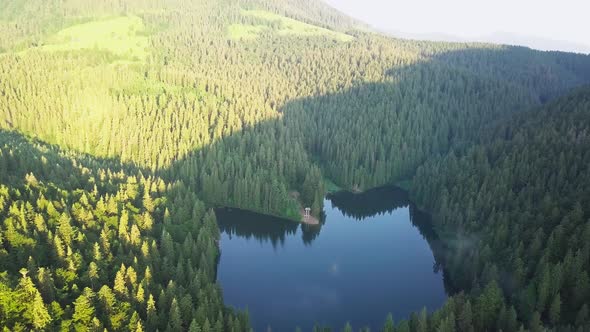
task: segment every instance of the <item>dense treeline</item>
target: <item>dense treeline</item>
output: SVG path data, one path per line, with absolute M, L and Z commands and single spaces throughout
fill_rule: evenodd
M 447 242 L 452 244 L 446 266 L 450 271 L 452 280 L 463 284 L 464 289 L 478 289 L 490 282 L 496 282 L 502 286 L 509 302 L 513 304 L 522 320 L 532 324 L 540 320 L 551 326 L 589 326 L 590 284 L 589 278 L 590 230 L 590 169 L 589 133 L 590 129 L 590 89 L 585 89 L 551 103 L 540 109 L 525 113 L 482 134 L 481 143 L 464 151 L 453 152 L 442 158 L 429 161 L 419 169 L 413 183 L 412 195 L 424 206 L 434 213 L 435 227 L 448 237 Z
M 523 67 L 524 56 L 514 57 L 498 47 L 400 41 L 359 32 L 354 42 L 328 42 L 324 39 L 263 35 L 255 41 L 229 41 L 224 33 L 228 24 L 240 21 L 240 4 L 232 1 L 195 3 L 178 1 L 174 10 L 158 12 L 150 10 L 157 2 L 142 6 L 129 2 L 127 12 L 135 11 L 143 18 L 152 41 L 148 61 L 130 63 L 107 52 L 78 51 L 65 54 L 31 51 L 3 56 L 0 71 L 8 79 L 0 81 L 4 97 L 0 102 L 4 127 L 18 129 L 64 147 L 103 157 L 116 157 L 152 170 L 165 170 L 169 181 L 184 180 L 207 203 L 245 208 L 296 219 L 300 210 L 292 192 L 298 191 L 303 205 L 312 207 L 315 215 L 320 213 L 323 191 L 319 164 L 327 176 L 346 188 L 366 189 L 411 176 L 415 168 L 433 154 L 447 152 L 450 146 L 471 138 L 483 124 L 532 105 L 588 79 L 587 57 L 509 49 L 510 53 L 527 53 L 532 60 Z M 514 68 L 520 75 L 494 74 L 497 67 Z M 481 60 L 479 68 L 472 64 L 475 53 Z M 111 10 L 116 13 L 121 10 L 118 1 Z M 96 11 L 109 10 L 108 1 Z M 300 5 L 295 1 L 286 8 Z M 75 15 L 64 9 L 67 17 Z M 328 26 L 329 19 L 320 23 Z
M 439 312 L 431 316 L 422 313 L 397 327 L 402 331 L 445 330 L 513 329 L 516 312 L 525 324 L 574 324 L 586 298 L 573 300 L 571 280 L 553 280 L 584 258 L 563 242 L 569 234 L 583 235 L 577 218 L 571 230 L 574 207 L 560 197 L 576 197 L 582 189 L 571 187 L 553 188 L 546 198 L 548 210 L 533 211 L 534 198 L 517 196 L 534 180 L 509 178 L 515 168 L 524 174 L 537 159 L 521 162 L 522 155 L 541 158 L 541 143 L 535 156 L 523 152 L 510 159 L 511 167 L 497 174 L 507 181 L 488 180 L 491 161 L 473 167 L 472 161 L 491 157 L 481 130 L 541 104 L 578 85 L 590 82 L 590 56 L 535 51 L 526 48 L 395 40 L 358 29 L 359 24 L 314 0 L 221 0 L 5 1 L 0 12 L 0 128 L 24 133 L 73 152 L 69 155 L 2 133 L 4 145 L 0 168 L 3 228 L 0 236 L 4 250 L 0 260 L 3 290 L 12 297 L 39 292 L 43 303 L 38 305 L 55 317 L 50 326 L 76 326 L 75 303 L 93 308 L 98 326 L 110 329 L 134 329 L 133 324 L 161 330 L 192 327 L 243 330 L 248 318 L 225 312 L 214 278 L 218 229 L 209 207 L 232 206 L 299 220 L 301 206 L 310 206 L 314 215 L 321 215 L 325 176 L 347 189 L 362 190 L 412 177 L 420 164 L 413 195 L 435 213 L 439 233 L 459 230 L 461 247 L 448 259 L 453 282 L 472 292 L 454 298 Z M 135 34 L 150 37 L 145 60 L 100 49 L 48 51 L 39 47 L 51 43 L 53 34 L 66 27 L 120 15 L 137 15 L 146 26 Z M 266 32 L 251 40 L 229 38 L 227 31 L 230 24 L 275 24 L 243 15 L 242 9 L 261 9 L 355 36 L 347 42 L 320 35 L 312 37 Z M 576 183 L 585 161 L 556 148 L 564 164 L 542 164 L 545 172 L 565 169 L 554 184 Z M 6 327 L 32 329 L 21 306 L 7 316 Z M 539 252 L 529 257 L 528 247 L 542 249 L 552 236 L 560 249 L 548 257 Z M 112 309 L 99 299 L 103 285 L 124 307 Z M 56 281 L 49 298 L 38 275 L 41 267 Z M 553 221 L 528 235 L 530 219 L 543 220 L 549 210 Z M 523 217 L 504 201 L 529 200 Z M 126 292 L 119 294 L 114 287 L 118 274 L 125 280 Z M 149 294 L 154 298 L 157 318 L 147 316 Z M 98 282 L 87 276 L 92 261 L 98 267 Z M 73 230 L 69 237 L 59 233 L 61 220 Z M 555 236 L 553 226 L 567 215 L 568 220 Z M 454 217 L 463 201 L 470 203 L 459 219 Z M 509 266 L 492 258 L 513 256 Z M 507 150 L 513 139 L 505 135 L 506 145 L 491 150 Z M 465 197 L 485 186 L 486 195 Z M 508 278 L 505 271 L 521 271 L 519 278 Z M 561 305 L 557 321 L 550 308 Z M 514 195 L 505 195 L 510 183 L 516 189 Z M 145 302 L 135 298 L 141 285 Z M 455 182 L 463 184 L 459 192 L 449 187 Z M 504 303 L 503 294 L 519 294 Z M 551 284 L 541 297 L 539 286 Z M 100 260 L 95 256 L 94 243 L 99 246 Z M 145 282 L 147 266 L 153 280 Z M 483 145 L 468 149 L 479 138 Z M 151 229 L 142 228 L 146 220 L 151 220 Z M 103 235 L 110 246 L 101 248 Z M 469 251 L 474 261 L 465 264 Z M 511 124 L 514 133 L 521 121 Z
M 0 217 L 3 221 L 0 227 L 0 265 L 3 271 L 0 275 L 0 326 L 11 331 L 40 330 L 122 330 L 139 331 L 146 330 L 237 331 L 247 330 L 248 318 L 242 315 L 237 316 L 223 308 L 219 287 L 214 284 L 219 235 L 214 213 L 180 184 L 168 184 L 159 178 L 126 172 L 111 161 L 97 161 L 88 157 L 65 154 L 53 147 L 29 141 L 15 134 L 0 132 Z

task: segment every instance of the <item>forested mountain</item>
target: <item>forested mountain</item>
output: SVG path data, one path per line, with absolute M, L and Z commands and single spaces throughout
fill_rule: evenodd
M 581 325 L 587 324 L 590 289 L 588 257 L 590 253 L 590 210 L 590 182 L 590 143 L 588 134 L 590 129 L 590 87 L 550 103 L 542 108 L 524 113 L 485 132 L 480 138 L 480 143 L 464 151 L 453 152 L 444 157 L 431 160 L 419 168 L 415 178 L 412 193 L 418 201 L 434 213 L 437 228 L 447 233 L 452 249 L 447 260 L 452 280 L 462 284 L 463 288 L 479 288 L 493 281 L 500 284 L 524 321 L 536 321 L 540 318 L 553 325 L 558 323 Z
M 247 316 L 224 309 L 215 279 L 218 231 L 212 207 L 231 206 L 299 220 L 301 206 L 310 206 L 314 215 L 321 215 L 325 177 L 350 190 L 362 190 L 413 178 L 412 195 L 433 214 L 437 231 L 449 242 L 449 265 L 454 283 L 467 294 L 452 298 L 442 310 L 427 318 L 425 313 L 397 327 L 420 331 L 441 329 L 510 330 L 521 322 L 557 326 L 588 324 L 588 296 L 571 294 L 588 279 L 584 240 L 565 241 L 585 234 L 587 196 L 582 185 L 588 149 L 582 127 L 589 107 L 584 92 L 552 102 L 575 87 L 590 83 L 590 56 L 481 44 L 436 43 L 390 39 L 377 34 L 316 0 L 148 0 L 93 1 L 89 0 L 4 0 L 0 6 L 0 137 L 3 146 L 0 161 L 1 272 L 0 324 L 12 330 L 39 328 L 53 329 L 166 330 L 240 331 L 248 328 Z M 35 301 L 34 312 L 23 304 Z

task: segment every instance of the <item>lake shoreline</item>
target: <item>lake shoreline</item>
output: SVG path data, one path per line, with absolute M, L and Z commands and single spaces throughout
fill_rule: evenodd
M 301 209 L 300 212 L 302 216 L 302 218 L 301 223 L 304 224 L 308 225 L 315 226 L 319 225 L 320 223 L 319 219 L 313 215 L 310 214 L 310 215 L 306 217 L 304 209 Z
M 427 215 L 414 208 L 401 189 L 387 187 L 381 190 L 371 190 L 363 194 L 342 194 L 330 195 L 323 200 L 325 219 L 317 226 L 309 226 L 303 221 L 299 224 L 275 219 L 262 215 L 237 211 L 220 211 L 221 250 L 217 281 L 224 290 L 224 304 L 241 309 L 248 308 L 254 329 L 264 331 L 268 326 L 281 331 L 293 330 L 297 325 L 308 332 L 312 329 L 318 313 L 327 318 L 322 323 L 332 326 L 341 326 L 351 318 L 358 324 L 369 326 L 377 330 L 382 323 L 382 317 L 390 312 L 400 319 L 411 317 L 411 313 L 426 307 L 430 309 L 439 308 L 448 296 L 443 269 L 433 270 L 433 266 L 441 266 L 442 248 L 429 227 Z M 370 271 L 381 271 L 377 277 Z M 362 309 L 368 307 L 374 308 L 368 312 Z M 246 281 L 250 287 L 241 287 Z M 370 244 L 362 239 L 370 239 Z M 345 297 L 354 301 L 344 301 Z
M 299 218 L 292 218 L 282 215 L 274 214 L 253 209 L 227 205 L 220 205 L 211 207 L 215 210 L 221 208 L 235 209 L 257 213 L 268 216 L 283 219 L 287 221 L 294 222 L 301 224 L 313 226 L 320 225 L 321 223 L 319 218 L 311 215 L 306 219 L 304 209 L 299 199 L 299 192 L 293 192 L 292 197 L 297 200 L 300 208 L 299 213 Z M 331 195 L 344 192 L 356 195 L 361 195 L 374 190 L 389 187 L 395 187 L 409 193 L 409 188 L 411 185 L 411 181 L 404 181 L 367 188 L 363 190 L 346 189 L 335 185 L 329 178 L 324 178 L 324 183 L 329 183 L 328 190 L 326 190 L 324 197 L 327 198 Z

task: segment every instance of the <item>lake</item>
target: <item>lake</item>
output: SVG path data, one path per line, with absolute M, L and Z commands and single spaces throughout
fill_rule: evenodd
M 355 329 L 367 326 L 376 331 L 380 329 L 388 313 L 392 313 L 396 321 L 406 318 L 412 313 L 425 307 L 430 311 L 440 308 L 447 297 L 440 259 L 440 244 L 431 228 L 428 215 L 419 211 L 409 200 L 405 191 L 395 187 L 383 187 L 360 194 L 344 192 L 328 195 L 324 202 L 324 214 L 321 226 L 310 226 L 236 209 L 217 209 L 216 213 L 221 231 L 221 255 L 218 267 L 217 279 L 223 290 L 225 305 L 248 311 L 254 331 L 294 331 L 296 327 L 309 332 L 315 323 L 341 330 L 348 320 Z

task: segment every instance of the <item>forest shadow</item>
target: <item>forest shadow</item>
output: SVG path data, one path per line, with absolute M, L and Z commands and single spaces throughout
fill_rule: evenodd
M 446 154 L 451 150 L 468 146 L 477 138 L 480 130 L 491 123 L 538 105 L 544 100 L 582 82 L 590 82 L 590 70 L 577 72 L 574 65 L 579 57 L 559 59 L 558 54 L 527 51 L 535 56 L 530 59 L 522 56 L 522 47 L 504 47 L 500 48 L 456 49 L 436 54 L 414 63 L 384 70 L 384 81 L 359 83 L 341 92 L 321 94 L 288 101 L 279 109 L 279 116 L 242 129 L 188 154 L 158 173 L 170 182 L 181 179 L 200 197 L 214 207 L 233 207 L 300 221 L 302 207 L 311 207 L 313 215 L 320 216 L 324 194 L 323 179 L 328 178 L 346 190 L 363 191 L 411 178 L 418 167 L 429 158 Z M 521 67 L 525 62 L 529 71 L 526 78 L 506 73 L 511 67 Z M 475 58 L 483 59 L 479 67 L 472 64 Z
M 320 94 L 286 102 L 279 110 L 280 116 L 243 129 L 184 156 L 165 169 L 155 172 L 132 163 L 125 163 L 118 159 L 82 155 L 82 161 L 90 168 L 124 169 L 130 173 L 161 176 L 169 183 L 181 182 L 211 207 L 232 207 L 292 219 L 300 218 L 300 207 L 312 207 L 314 214 L 321 215 L 324 196 L 323 178 L 327 177 L 343 188 L 364 191 L 412 177 L 416 169 L 428 158 L 445 154 L 472 141 L 487 124 L 539 104 L 581 82 L 590 82 L 590 70 L 576 72 L 575 59 L 560 63 L 553 54 L 531 58 L 513 57 L 518 48 L 455 50 L 434 55 L 424 61 L 386 70 L 384 82 L 364 82 L 337 93 Z M 345 193 L 333 198 L 336 205 L 346 213 L 357 218 L 391 210 L 406 204 L 410 205 L 411 219 L 429 243 L 439 268 L 444 265 L 445 243 L 437 237 L 430 221 L 403 195 L 390 197 L 376 188 L 378 199 L 362 195 L 354 198 Z M 262 230 L 247 223 L 244 216 L 228 224 L 219 223 L 219 228 L 240 236 L 250 236 L 279 245 L 299 228 L 299 223 L 283 221 L 277 224 L 263 221 Z M 302 226 L 304 243 L 310 244 L 320 235 L 321 227 Z M 53 179 L 52 172 L 65 172 L 59 165 L 47 165 L 41 177 Z M 510 68 L 521 66 L 525 62 L 530 73 L 511 74 Z M 0 132 L 0 135 L 16 135 L 17 139 L 30 144 L 30 140 L 19 133 Z M 8 169 L 24 182 L 24 170 Z M 185 233 L 171 232 L 181 242 Z M 473 59 L 490 59 L 476 66 Z M 50 152 L 39 150 L 38 159 Z M 60 147 L 47 145 L 53 151 L 61 151 Z M 223 216 L 225 209 L 216 209 L 218 216 Z M 84 174 L 68 174 L 73 179 Z M 267 218 L 256 216 L 257 220 Z
M 292 221 L 253 212 L 245 210 L 228 208 L 219 208 L 215 210 L 220 231 L 227 234 L 230 238 L 236 236 L 246 238 L 254 238 L 262 243 L 267 241 L 271 243 L 275 249 L 279 245 L 284 245 L 287 236 L 295 234 L 300 225 Z
M 315 239 L 319 236 L 322 226 L 325 222 L 325 216 L 323 213 L 320 221 L 320 225 L 310 225 L 303 223 L 297 223 L 291 220 L 236 208 L 229 208 L 217 208 L 215 211 L 219 228 L 222 233 L 226 233 L 231 238 L 236 236 L 248 239 L 253 238 L 262 244 L 266 242 L 271 243 L 274 249 L 284 246 L 287 237 L 296 234 L 298 229 L 301 229 L 301 236 L 302 242 L 306 245 L 311 245 Z
M 362 82 L 340 92 L 323 94 L 287 101 L 279 110 L 280 116 L 242 129 L 184 157 L 160 173 L 170 181 L 181 178 L 199 196 L 212 206 L 237 208 L 289 219 L 301 219 L 298 209 L 311 206 L 314 214 L 321 215 L 324 196 L 323 179 L 328 178 L 346 190 L 369 191 L 367 195 L 354 196 L 346 193 L 332 195 L 333 202 L 346 214 L 359 218 L 409 205 L 412 222 L 428 242 L 435 257 L 435 270 L 444 269 L 445 258 L 454 256 L 446 242 L 456 241 L 449 235 L 440 240 L 428 215 L 418 210 L 406 194 L 379 188 L 406 179 L 411 179 L 417 168 L 430 158 L 445 155 L 450 151 L 467 147 L 478 139 L 480 131 L 493 123 L 537 106 L 579 84 L 590 82 L 590 70 L 577 71 L 578 56 L 560 59 L 561 53 L 536 53 L 532 58 L 523 57 L 521 48 L 504 47 L 489 49 L 462 49 L 443 52 L 412 64 L 385 70 L 383 82 Z M 250 237 L 280 245 L 286 237 L 296 232 L 298 224 L 290 225 L 282 221 L 273 226 L 266 217 L 256 216 L 262 224 L 252 224 L 250 214 L 219 222 L 220 228 L 231 234 Z M 305 243 L 310 244 L 320 235 L 321 227 L 302 226 Z M 452 294 L 462 288 L 454 286 L 447 273 L 443 273 L 447 291 Z M 217 209 L 218 216 L 226 216 L 226 209 Z M 445 230 L 445 234 L 453 234 L 453 230 Z M 475 59 L 484 59 L 479 63 L 474 63 Z
M 133 163 L 123 163 L 119 158 L 111 157 L 113 158 L 98 157 L 84 153 L 68 151 L 55 144 L 51 144 L 37 138 L 28 136 L 22 133 L 15 131 L 0 129 L 0 144 L 8 144 L 13 147 L 23 146 L 27 155 L 20 154 L 15 156 L 19 159 L 24 160 L 32 160 L 36 170 L 35 176 L 50 183 L 57 182 L 61 179 L 67 178 L 71 181 L 67 183 L 60 183 L 60 185 L 67 185 L 67 188 L 78 188 L 81 182 L 79 179 L 91 176 L 78 171 L 74 175 L 71 170 L 80 170 L 76 166 L 81 166 L 92 170 L 107 169 L 115 173 L 123 170 L 133 172 L 139 175 L 144 175 L 148 176 L 153 175 L 151 171 L 142 168 Z M 8 164 L 4 175 L 10 184 L 25 181 L 24 176 L 32 171 Z M 93 188 L 84 188 L 91 192 Z M 49 161 L 53 161 L 56 164 L 50 164 Z

